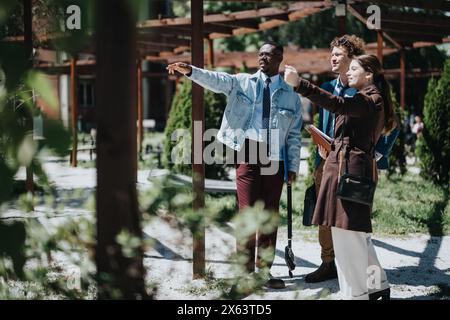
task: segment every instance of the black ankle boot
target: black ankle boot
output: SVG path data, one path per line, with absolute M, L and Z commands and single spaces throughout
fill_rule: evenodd
M 369 294 L 369 300 L 390 300 L 390 288 L 388 288 L 383 290 Z

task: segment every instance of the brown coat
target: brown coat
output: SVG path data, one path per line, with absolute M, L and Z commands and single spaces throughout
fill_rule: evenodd
M 338 199 L 336 194 L 339 172 L 339 152 L 345 152 L 346 148 L 350 148 L 350 154 L 348 166 L 350 174 L 372 177 L 374 173 L 373 149 L 381 134 L 384 126 L 384 105 L 382 96 L 375 85 L 371 85 L 365 88 L 352 97 L 343 97 L 335 96 L 303 79 L 297 88 L 297 92 L 308 98 L 314 103 L 336 114 L 335 137 L 331 151 L 325 162 L 321 185 L 313 218 L 313 224 L 331 226 L 353 231 L 372 232 L 371 217 L 372 207 L 365 205 Z M 341 139 L 344 124 L 344 119 L 346 119 L 345 131 Z M 345 161 L 341 169 L 341 175 L 345 168 Z M 377 180 L 376 171 L 373 180 Z

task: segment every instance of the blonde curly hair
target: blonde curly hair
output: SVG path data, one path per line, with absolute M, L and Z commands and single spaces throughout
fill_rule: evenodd
M 350 58 L 364 54 L 365 52 L 364 48 L 365 44 L 364 40 L 354 35 L 342 35 L 344 36 L 334 38 L 331 42 L 330 44 L 331 50 L 335 47 L 341 47 L 345 49 L 349 58 Z

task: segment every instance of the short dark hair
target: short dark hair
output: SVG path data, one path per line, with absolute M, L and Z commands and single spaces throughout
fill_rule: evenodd
M 278 50 L 282 55 L 284 52 L 284 47 L 279 44 L 273 41 L 267 41 L 263 43 L 261 47 L 267 44 L 275 47 L 275 50 Z

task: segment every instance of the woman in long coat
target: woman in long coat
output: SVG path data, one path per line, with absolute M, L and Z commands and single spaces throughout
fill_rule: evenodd
M 372 226 L 371 221 L 372 204 L 371 206 L 337 198 L 338 182 L 348 163 L 348 173 L 369 178 L 377 182 L 376 164 L 374 160 L 374 146 L 382 134 L 390 132 L 395 126 L 395 118 L 388 86 L 385 79 L 378 58 L 372 55 L 363 55 L 353 58 L 347 74 L 350 87 L 357 89 L 358 93 L 352 97 L 343 97 L 335 96 L 299 77 L 294 67 L 286 66 L 285 75 L 286 82 L 295 87 L 298 92 L 316 104 L 336 114 L 335 138 L 330 155 L 324 155 L 321 149 L 321 155 L 326 158 L 321 185 L 313 218 L 313 224 L 331 226 L 340 290 L 345 299 L 388 299 L 391 295 L 386 275 L 377 258 L 371 239 Z

